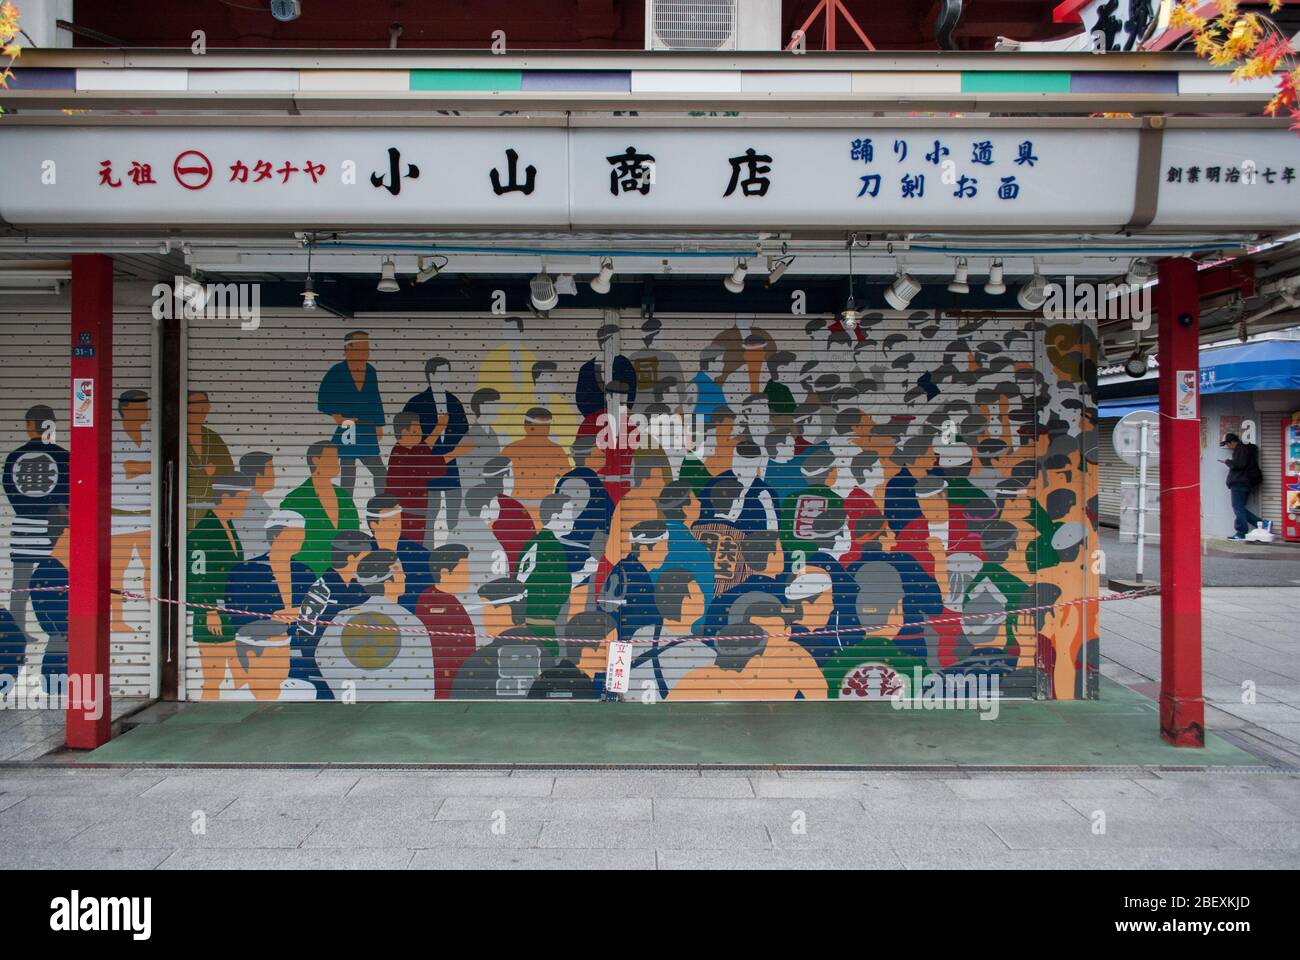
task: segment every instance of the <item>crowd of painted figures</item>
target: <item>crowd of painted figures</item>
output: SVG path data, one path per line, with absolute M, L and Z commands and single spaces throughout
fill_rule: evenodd
M 919 314 L 908 317 L 867 316 L 855 330 L 823 317 L 806 320 L 797 343 L 781 344 L 757 322 L 738 319 L 683 360 L 656 345 L 660 322 L 644 322 L 639 349 L 624 356 L 618 326 L 601 326 L 574 383 L 529 345 L 523 319 L 502 317 L 502 343 L 482 353 L 474 371 L 439 355 L 424 363 L 426 385 L 389 418 L 366 331 L 349 332 L 317 391 L 321 438 L 287 465 L 256 449 L 236 458 L 208 422 L 209 395 L 188 396 L 187 593 L 203 699 L 597 698 L 603 695 L 610 641 L 632 640 L 628 695 L 649 699 L 875 699 L 906 691 L 918 673 L 995 675 L 1032 695 L 1072 697 L 1095 662 L 1095 618 L 1082 598 L 1097 596 L 1085 554 L 1095 523 L 1095 440 L 1090 389 L 1095 342 L 1085 326 Z M 370 496 L 356 500 L 358 463 L 370 473 Z M 272 504 L 283 472 L 303 480 Z M 123 397 L 121 416 L 146 397 Z

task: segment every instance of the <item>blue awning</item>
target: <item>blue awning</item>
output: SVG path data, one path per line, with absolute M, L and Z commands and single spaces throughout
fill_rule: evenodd
M 1205 351 L 1200 356 L 1200 386 L 1202 394 L 1228 393 L 1267 390 L 1300 390 L 1300 341 L 1269 340 L 1228 346 Z
M 1300 341 L 1258 341 L 1251 343 L 1230 345 L 1202 351 L 1199 357 L 1200 391 L 1202 395 L 1270 390 L 1300 390 Z M 1155 395 L 1102 400 L 1098 406 L 1098 419 L 1118 418 L 1136 410 L 1158 410 L 1158 399 Z M 1149 385 L 1155 386 L 1154 378 Z
M 1098 408 L 1098 419 L 1120 418 L 1131 412 L 1139 410 L 1158 411 L 1158 398 L 1154 396 L 1148 397 L 1131 397 L 1099 402 Z

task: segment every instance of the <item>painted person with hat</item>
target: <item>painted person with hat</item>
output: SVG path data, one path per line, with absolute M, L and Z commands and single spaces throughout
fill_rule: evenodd
M 542 502 L 541 510 L 544 526 L 528 543 L 521 552 L 514 576 L 527 590 L 527 608 L 526 625 L 542 636 L 553 636 L 559 616 L 575 584 L 571 575 L 568 554 L 561 541 L 572 529 L 574 521 L 574 504 L 561 494 L 551 494 Z
M 572 465 L 567 453 L 550 436 L 552 413 L 544 407 L 533 407 L 526 411 L 524 418 L 524 437 L 506 446 L 502 454 L 511 461 L 515 483 L 515 497 L 525 506 L 534 522 L 540 521 L 540 502 L 553 491 L 559 478 L 569 471 Z
M 370 356 L 370 338 L 366 331 L 354 330 L 343 337 L 343 359 L 329 368 L 318 387 L 318 411 L 332 417 L 336 425 L 332 440 L 340 459 L 340 486 L 351 496 L 354 491 L 357 461 L 363 463 L 370 471 L 375 491 L 382 491 L 385 485 L 386 470 L 379 448 L 386 419 L 375 367 L 367 362 Z
M 662 566 L 669 550 L 669 534 L 662 520 L 642 520 L 634 525 L 631 532 L 631 546 L 629 554 L 615 565 L 602 585 L 600 605 L 608 611 L 614 611 L 619 621 L 620 638 L 631 639 L 640 631 L 650 631 L 662 625 L 663 619 L 656 604 L 655 585 L 650 573 Z
M 403 507 L 396 497 L 389 495 L 381 495 L 370 498 L 363 511 L 365 530 L 371 534 L 372 549 L 391 551 L 396 555 L 405 575 L 406 592 L 399 602 L 413 610 L 420 594 L 432 584 L 432 578 L 429 568 L 430 552 L 421 544 L 402 536 L 403 526 Z
M 527 694 L 527 699 L 564 700 L 594 700 L 602 697 L 609 644 L 617 638 L 617 626 L 613 618 L 601 611 L 585 611 L 573 615 L 563 626 L 558 658 L 554 664 L 545 668 L 531 685 Z
M 452 684 L 461 665 L 477 648 L 476 626 L 459 597 L 470 595 L 471 570 L 469 549 L 461 543 L 450 543 L 435 549 L 429 557 L 433 583 L 420 594 L 414 611 L 429 632 L 436 668 L 435 699 L 446 699 L 450 696 Z
M 332 441 L 318 441 L 307 447 L 306 456 L 309 475 L 300 485 L 286 495 L 280 505 L 281 509 L 297 513 L 304 517 L 306 535 L 297 558 L 318 575 L 329 569 L 332 557 L 331 548 L 335 535 L 342 530 L 358 530 L 360 525 L 357 508 L 350 493 L 334 483 L 341 471 L 339 451 Z
M 434 700 L 436 685 L 435 667 L 429 633 L 418 617 L 398 601 L 406 594 L 405 577 L 395 552 L 374 549 L 359 562 L 355 581 L 367 593 L 365 602 L 342 611 L 325 629 L 315 652 L 318 669 L 336 699 L 389 700 L 397 697 L 410 700 Z
M 6 456 L 3 468 L 3 488 L 14 515 L 9 541 L 10 557 L 13 571 L 10 610 L 19 629 L 26 630 L 29 579 L 40 560 L 49 555 L 54 538 L 49 528 L 51 513 L 61 509 L 66 520 L 69 497 L 69 455 L 67 450 L 54 442 L 56 423 L 53 409 L 41 403 L 27 410 L 23 423 L 27 440 Z
M 808 455 L 802 463 L 801 474 L 805 484 L 804 488 L 784 500 L 781 509 L 779 529 L 787 554 L 792 556 L 799 552 L 806 556 L 818 550 L 818 543 L 812 538 L 813 524 L 817 517 L 831 508 L 843 509 L 843 501 L 831 488 L 836 478 L 835 459 L 828 450 L 819 450 Z
M 333 693 L 320 674 L 315 658 L 315 650 L 326 627 L 342 611 L 364 603 L 368 595 L 356 579 L 360 562 L 373 550 L 369 536 L 358 530 L 342 530 L 332 540 L 330 568 L 315 579 L 305 593 L 299 608 L 300 619 L 295 626 L 295 657 L 291 666 L 291 675 L 314 683 L 320 699 L 333 699 Z
M 291 625 L 273 620 L 254 619 L 236 628 L 232 661 L 232 689 L 223 693 L 222 700 L 286 701 L 316 699 L 316 689 L 311 683 L 291 676 L 292 646 Z
M 196 604 L 229 607 L 230 571 L 245 560 L 244 550 L 233 522 L 244 513 L 252 479 L 238 473 L 224 473 L 213 478 L 212 486 L 214 502 L 189 534 L 187 541 L 190 574 L 187 586 L 188 600 Z M 202 672 L 201 699 L 216 699 L 234 653 L 234 634 L 229 614 L 198 607 L 195 612 L 193 638 L 198 647 Z
M 264 537 L 270 542 L 267 551 L 233 566 L 228 574 L 227 602 L 231 609 L 248 612 L 230 614 L 230 624 L 237 631 L 266 617 L 297 618 L 307 594 L 316 578 L 310 568 L 295 558 L 305 538 L 305 518 L 291 511 L 277 510 L 266 522 Z M 297 636 L 297 622 L 282 624 L 291 640 Z M 292 645 L 293 654 L 298 655 L 298 645 L 295 641 Z
M 636 370 L 631 361 L 624 355 L 615 353 L 616 348 L 613 342 L 617 340 L 619 329 L 618 324 L 604 324 L 595 332 L 599 353 L 584 363 L 579 370 L 576 383 L 574 404 L 586 422 L 606 410 L 606 396 L 607 384 L 611 381 L 618 381 L 626 385 L 628 407 L 635 403 L 638 387 Z
M 451 699 L 527 699 L 533 684 L 559 651 L 553 638 L 539 638 L 527 625 L 527 589 L 513 578 L 499 578 L 483 585 L 478 592 L 479 601 L 490 642 L 481 647 L 461 664 L 452 685 Z
M 681 365 L 673 353 L 655 347 L 654 343 L 662 329 L 662 322 L 651 316 L 642 321 L 641 327 L 643 347 L 632 354 L 630 360 L 635 371 L 638 390 L 649 394 L 656 403 L 668 403 L 672 406 L 685 406 L 686 383 Z

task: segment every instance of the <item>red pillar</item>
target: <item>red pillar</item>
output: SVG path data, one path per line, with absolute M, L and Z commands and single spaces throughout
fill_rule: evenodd
M 1199 296 L 1197 264 L 1186 258 L 1170 258 L 1159 261 L 1155 303 L 1158 316 L 1158 340 L 1160 431 L 1161 669 L 1160 716 L 1161 736 L 1175 746 L 1204 747 L 1204 703 L 1202 686 L 1200 445 L 1199 396 Z
M 113 282 L 111 257 L 100 255 L 77 255 L 72 258 L 71 301 L 71 368 L 72 416 L 70 422 L 70 487 L 69 520 L 73 549 L 70 559 L 68 641 L 69 698 L 66 719 L 66 740 L 68 747 L 91 749 L 109 741 L 111 724 L 109 617 L 110 601 L 110 523 L 111 483 Z

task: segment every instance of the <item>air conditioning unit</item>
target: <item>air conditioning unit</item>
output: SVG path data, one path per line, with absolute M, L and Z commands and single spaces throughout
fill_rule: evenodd
M 780 50 L 781 0 L 646 0 L 646 50 L 697 51 Z
M 736 49 L 737 33 L 737 0 L 647 0 L 647 49 L 693 51 L 724 51 Z

